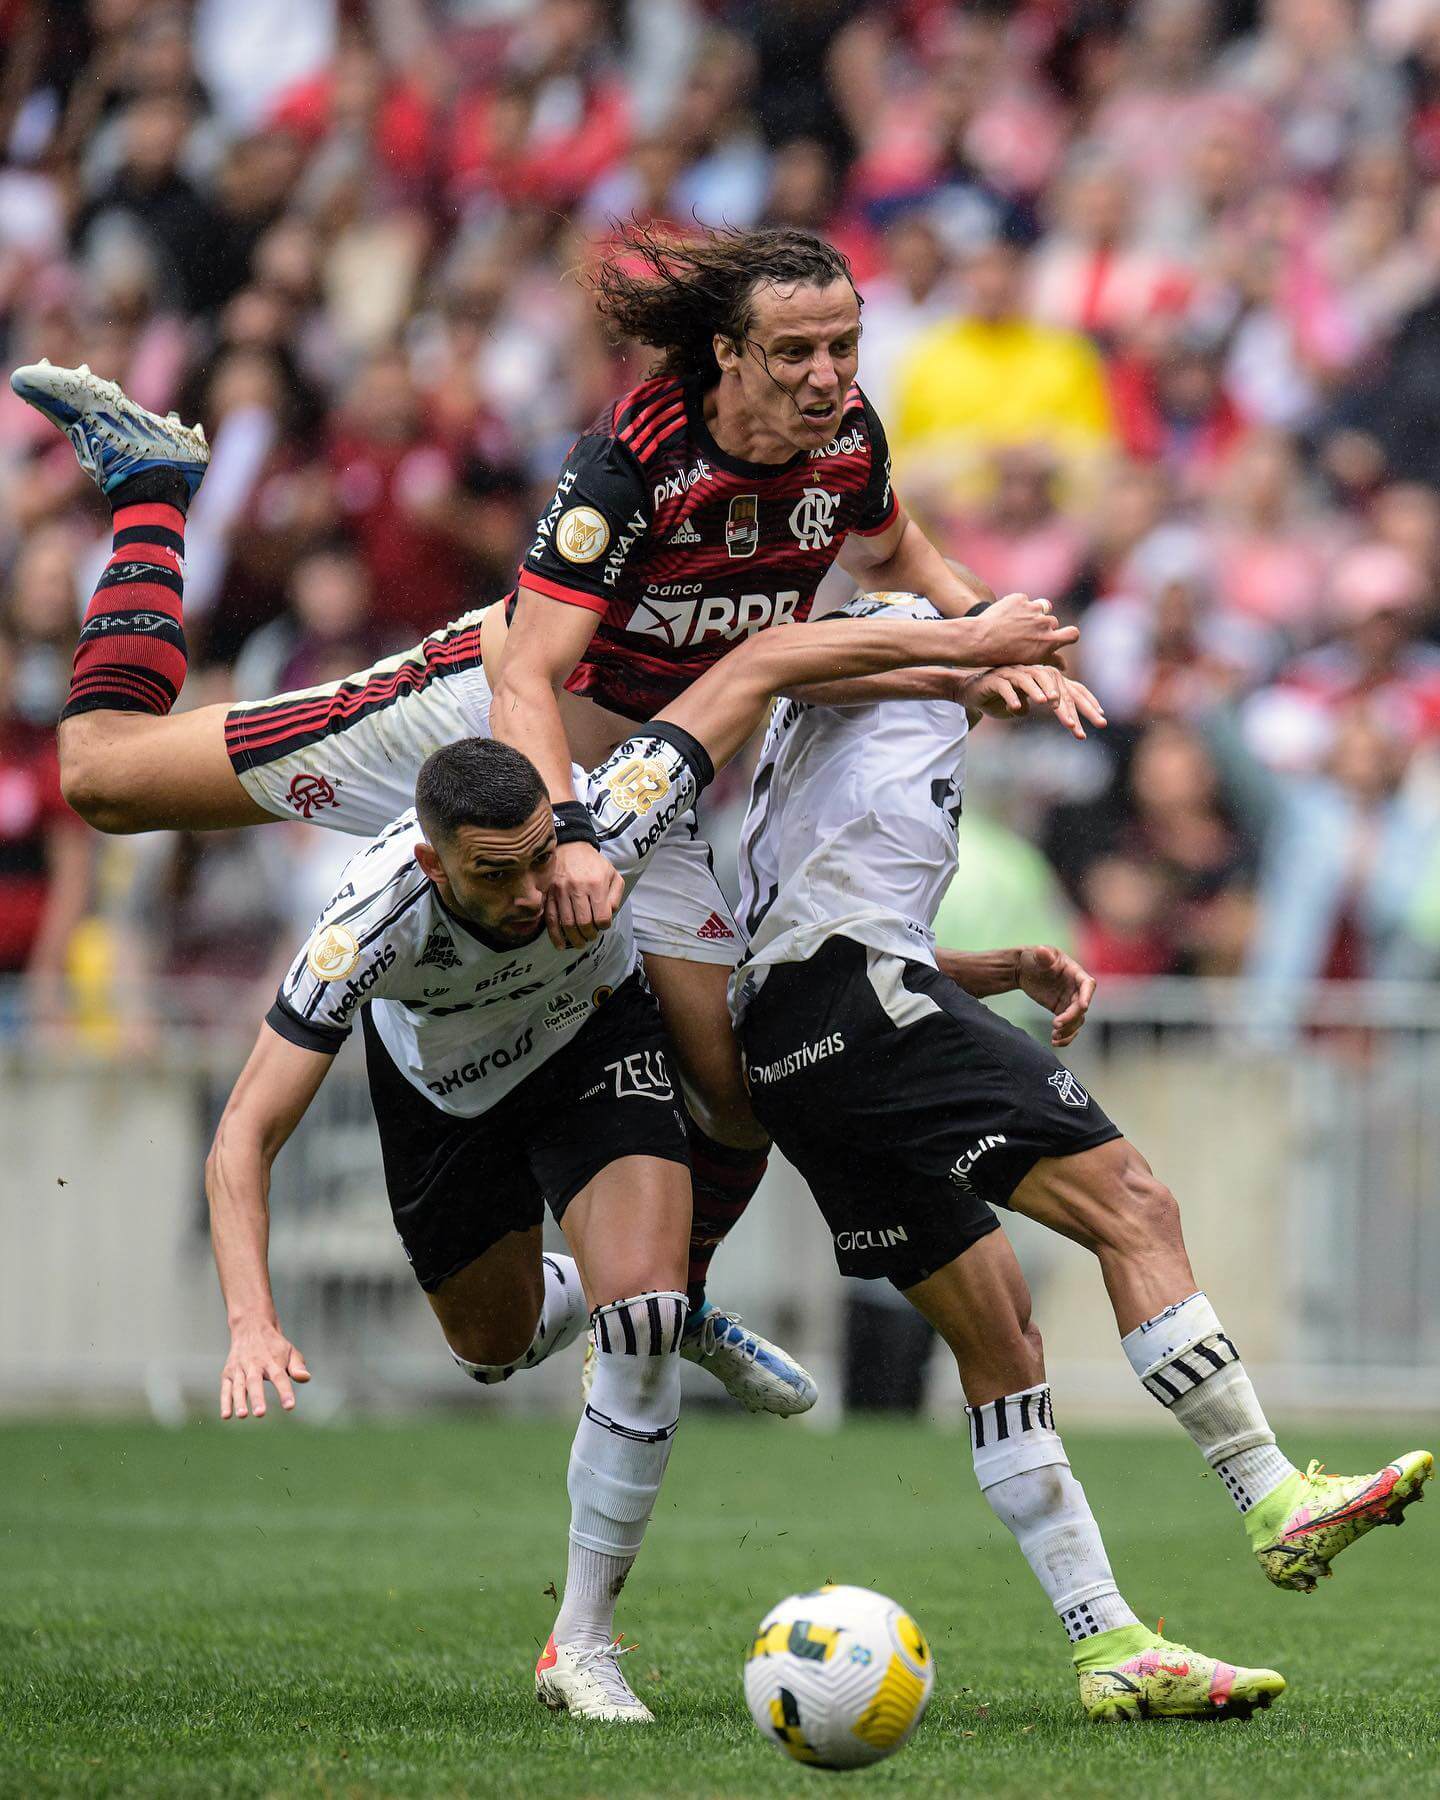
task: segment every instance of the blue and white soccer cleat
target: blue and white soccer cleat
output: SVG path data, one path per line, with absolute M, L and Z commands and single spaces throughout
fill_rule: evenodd
M 84 363 L 75 369 L 54 366 L 47 359 L 15 370 L 10 379 L 13 392 L 53 422 L 71 441 L 81 466 L 107 495 L 128 479 L 152 469 L 172 469 L 183 477 L 192 499 L 209 465 L 210 451 L 202 426 L 185 427 L 174 412 L 163 418 L 132 401 L 115 382 L 96 377 Z
M 816 1403 L 818 1390 L 812 1376 L 784 1350 L 745 1327 L 738 1316 L 718 1309 L 707 1300 L 689 1319 L 679 1348 L 683 1358 L 708 1370 L 746 1410 L 788 1416 L 806 1412 Z

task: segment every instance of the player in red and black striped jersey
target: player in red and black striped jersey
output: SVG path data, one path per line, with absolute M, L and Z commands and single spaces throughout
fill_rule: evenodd
M 705 419 L 705 393 L 696 382 L 663 376 L 645 383 L 606 409 L 574 446 L 520 568 L 520 583 L 526 590 L 594 613 L 599 622 L 564 687 L 632 720 L 648 720 L 736 642 L 763 628 L 807 619 L 817 587 L 848 536 L 876 537 L 889 531 L 898 518 L 883 427 L 857 384 L 850 384 L 833 437 L 815 450 L 798 450 L 779 466 L 750 462 L 719 447 Z

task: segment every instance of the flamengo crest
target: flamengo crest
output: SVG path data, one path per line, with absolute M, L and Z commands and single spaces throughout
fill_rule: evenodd
M 833 525 L 835 513 L 839 505 L 839 497 L 822 488 L 807 487 L 789 515 L 789 525 L 801 549 L 811 551 L 827 547 L 833 542 Z

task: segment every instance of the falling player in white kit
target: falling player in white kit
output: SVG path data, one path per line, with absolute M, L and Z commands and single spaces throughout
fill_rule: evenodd
M 538 771 L 520 752 L 490 739 L 466 738 L 433 752 L 418 774 L 414 806 L 354 857 L 283 984 L 222 1118 L 206 1170 L 216 1256 L 233 1338 L 221 1385 L 221 1417 L 263 1416 L 267 1380 L 288 1409 L 308 1371 L 277 1319 L 266 1262 L 268 1170 L 360 1018 L 394 1224 L 458 1364 L 478 1382 L 500 1382 L 565 1346 L 589 1320 L 595 1369 L 570 1461 L 571 1547 L 565 1597 L 535 1680 L 545 1703 L 598 1719 L 650 1720 L 620 1671 L 613 1609 L 654 1505 L 677 1420 L 691 1203 L 686 1132 L 658 1008 L 645 983 L 627 904 L 609 931 L 576 950 L 555 945 L 544 928 L 545 892 L 553 873 L 557 821 Z M 754 731 L 775 688 L 822 672 L 863 677 L 915 662 L 958 666 L 971 640 L 960 624 L 811 626 L 771 632 L 724 659 L 581 781 L 598 840 L 628 890 L 723 761 Z M 540 1225 L 546 1203 L 566 1233 L 574 1258 L 541 1256 Z
M 742 841 L 742 923 L 752 942 L 731 987 L 754 1112 L 815 1193 L 845 1274 L 889 1278 L 937 1328 L 955 1353 L 967 1399 L 975 1471 L 989 1504 L 1015 1535 L 1071 1637 L 1083 1706 L 1091 1718 L 1236 1716 L 1267 1705 L 1285 1684 L 1272 1670 L 1239 1668 L 1163 1640 L 1141 1626 L 1117 1590 L 1097 1527 L 1058 1437 L 1027 1286 L 991 1207 L 1005 1205 L 1079 1242 L 1098 1256 L 1126 1354 L 1144 1386 L 1191 1435 L 1245 1517 L 1251 1547 L 1268 1579 L 1285 1589 L 1312 1589 L 1340 1551 L 1379 1523 L 1398 1521 L 1434 1468 L 1429 1452 L 1408 1452 L 1374 1475 L 1335 1478 L 1297 1470 L 1279 1450 L 1240 1359 L 1189 1267 L 1174 1199 L 1062 1062 L 978 1002 L 1018 986 L 1056 1014 L 1051 1041 L 1062 1048 L 1081 1026 L 1094 984 L 1070 960 L 1047 948 L 958 955 L 935 949 L 933 917 L 955 872 L 968 718 L 963 708 L 919 700 L 858 707 L 778 702 L 755 776 Z M 862 596 L 842 610 L 853 619 L 934 618 L 929 603 L 912 595 Z M 1002 673 L 966 701 L 1002 713 L 1016 709 Z M 1079 692 L 1081 714 L 1102 724 L 1092 696 Z

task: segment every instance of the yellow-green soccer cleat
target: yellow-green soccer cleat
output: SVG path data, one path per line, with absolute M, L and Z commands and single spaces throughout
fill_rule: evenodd
M 1413 1451 L 1400 1456 L 1376 1473 L 1357 1476 L 1324 1475 L 1321 1464 L 1312 1460 L 1304 1474 L 1297 1472 L 1247 1514 L 1246 1524 L 1254 1552 L 1269 1580 L 1280 1587 L 1308 1593 L 1333 1572 L 1329 1565 L 1336 1555 L 1379 1524 L 1402 1524 L 1405 1508 L 1423 1498 L 1423 1485 L 1433 1473 L 1435 1459 L 1429 1451 Z
M 1202 1654 L 1136 1625 L 1112 1630 L 1085 1641 L 1075 1652 L 1081 1705 L 1091 1721 L 1116 1722 L 1168 1718 L 1205 1720 L 1248 1719 L 1255 1710 L 1267 1708 L 1286 1688 L 1285 1678 L 1273 1670 L 1243 1668 Z

